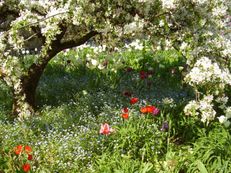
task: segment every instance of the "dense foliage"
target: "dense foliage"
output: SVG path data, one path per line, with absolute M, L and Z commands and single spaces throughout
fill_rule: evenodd
M 225 0 L 93 0 L 1 0 L 0 5 L 0 157 L 0 172 L 103 172 L 107 173 L 122 172 L 164 172 L 200 172 L 204 173 L 211 172 L 231 173 L 231 137 L 230 133 L 231 115 L 230 95 L 231 91 L 231 55 L 230 24 L 231 0 Z
M 184 63 L 179 53 L 171 51 L 159 52 L 155 54 L 134 50 L 108 56 L 102 54 L 91 61 L 85 56 L 92 50 L 88 48 L 78 52 L 82 55 L 80 59 L 76 59 L 76 50 L 70 50 L 60 55 L 48 65 L 38 87 L 38 94 L 40 110 L 37 115 L 23 122 L 18 121 L 10 122 L 7 115 L 10 109 L 10 93 L 6 85 L 1 84 L 1 90 L 0 101 L 1 105 L 0 128 L 0 170 L 11 172 L 21 171 L 42 172 L 128 172 L 164 172 L 220 172 L 227 173 L 231 171 L 231 155 L 230 151 L 231 141 L 230 129 L 226 128 L 220 124 L 218 119 L 213 123 L 207 126 L 200 121 L 200 116 L 188 117 L 183 114 L 183 108 L 194 96 L 193 90 L 181 82 L 182 75 L 180 69 Z M 26 151 L 25 146 L 31 147 L 30 158 Z M 107 66 L 100 67 L 104 64 L 105 56 L 107 61 Z
M 165 49 L 177 49 L 187 60 L 187 64 L 193 69 L 186 77 L 186 81 L 193 86 L 198 95 L 197 100 L 190 102 L 186 110 L 186 115 L 188 110 L 194 110 L 195 114 L 201 114 L 201 118 L 203 122 L 208 123 L 216 117 L 214 116 L 220 116 L 221 122 L 229 125 L 230 109 L 226 104 L 228 98 L 225 93 L 227 86 L 231 84 L 231 79 L 229 70 L 230 66 L 230 52 L 231 43 L 229 39 L 230 25 L 230 0 L 224 0 L 200 1 L 194 0 L 160 0 L 156 1 L 142 0 L 126 1 L 120 0 L 116 1 L 104 0 L 95 1 L 87 0 L 81 0 L 75 1 L 71 0 L 47 1 L 31 1 L 5 0 L 0 2 L 1 26 L 0 53 L 1 76 L 4 80 L 12 89 L 14 98 L 13 109 L 14 113 L 17 114 L 20 120 L 31 115 L 36 107 L 35 98 L 35 94 L 39 80 L 47 64 L 56 54 L 65 49 L 81 45 L 94 36 L 95 44 L 99 43 L 105 51 L 121 50 L 124 46 L 125 42 L 137 38 L 142 38 L 148 40 L 152 45 L 152 50 Z M 29 53 L 32 48 L 38 54 L 30 58 L 26 58 L 22 53 Z M 218 103 L 220 111 L 214 108 Z M 201 102 L 205 103 L 201 107 Z

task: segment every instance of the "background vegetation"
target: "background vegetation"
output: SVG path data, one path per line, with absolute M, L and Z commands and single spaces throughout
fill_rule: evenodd
M 183 114 L 183 108 L 189 100 L 193 99 L 194 95 L 191 88 L 182 82 L 185 60 L 175 51 L 162 51 L 155 53 L 148 51 L 142 51 L 134 50 L 111 54 L 102 54 L 94 59 L 103 66 L 102 70 L 89 63 L 87 56 L 90 49 L 85 49 L 78 53 L 74 50 L 61 53 L 49 63 L 40 81 L 37 95 L 39 108 L 36 116 L 24 122 L 11 121 L 8 116 L 11 109 L 11 94 L 5 83 L 0 83 L 0 172 L 18 172 L 23 171 L 21 164 L 27 160 L 25 155 L 15 155 L 14 148 L 19 145 L 30 145 L 33 150 L 33 159 L 29 161 L 31 165 L 31 172 L 57 172 L 61 173 L 70 172 L 129 173 L 134 172 L 141 173 L 152 172 L 176 172 L 227 173 L 231 172 L 231 140 L 230 129 L 225 128 L 218 121 L 208 125 L 203 124 L 198 117 L 188 117 Z M 140 108 L 148 105 L 155 105 L 160 111 L 159 115 L 141 114 Z M 100 125 L 107 123 L 115 130 L 107 136 L 99 133 Z M 123 107 L 129 108 L 129 118 L 124 120 L 121 116 Z M 136 97 L 140 100 L 134 104 L 130 104 L 130 97 Z M 146 77 L 142 79 L 142 71 L 148 73 Z

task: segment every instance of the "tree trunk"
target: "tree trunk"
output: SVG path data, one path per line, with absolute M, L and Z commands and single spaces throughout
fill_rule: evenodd
M 45 56 L 41 56 L 38 58 L 39 62 L 37 63 L 33 63 L 29 68 L 27 74 L 21 77 L 20 82 L 20 83 L 15 86 L 14 85 L 13 94 L 13 112 L 14 118 L 16 117 L 21 120 L 22 120 L 34 114 L 36 109 L 36 102 L 35 98 L 36 94 L 36 90 L 41 76 L 48 63 L 56 54 L 65 49 L 74 47 L 83 44 L 92 37 L 99 33 L 98 32 L 92 31 L 77 40 L 73 41 L 73 40 L 62 43 L 61 44 L 60 40 L 62 37 L 63 33 L 60 34 L 58 39 L 53 42 L 49 51 L 47 51 Z
M 29 117 L 34 114 L 35 102 L 35 91 L 34 93 L 26 90 L 24 86 L 22 85 L 20 86 L 21 90 L 20 91 L 16 90 L 13 91 L 13 118 L 17 117 L 18 119 L 22 120 L 28 117 Z
M 54 58 L 54 54 L 50 54 L 45 57 L 41 58 L 42 59 L 42 63 L 38 64 L 32 64 L 28 71 L 27 75 L 21 77 L 21 81 L 19 86 L 17 88 L 19 89 L 14 89 L 13 92 L 13 115 L 18 117 L 19 119 L 23 119 L 28 117 L 34 114 L 36 110 L 36 98 L 35 100 L 36 95 L 36 91 L 41 75 L 42 77 L 43 72 L 49 61 L 53 56 Z

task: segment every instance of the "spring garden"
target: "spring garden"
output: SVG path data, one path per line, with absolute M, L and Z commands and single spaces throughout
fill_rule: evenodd
M 145 0 L 124 1 L 98 0 L 64 0 L 52 1 L 2 0 L 0 4 L 0 163 L 0 173 L 21 173 L 25 172 L 44 173 L 168 173 L 231 173 L 231 73 L 231 62 L 230 19 L 231 3 L 227 0 L 159 0 L 155 1 Z

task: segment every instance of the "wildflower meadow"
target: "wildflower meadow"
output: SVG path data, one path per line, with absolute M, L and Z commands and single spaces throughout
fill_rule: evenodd
M 0 173 L 188 173 L 231 173 L 231 33 L 231 0 L 93 0 L 0 0 Z

